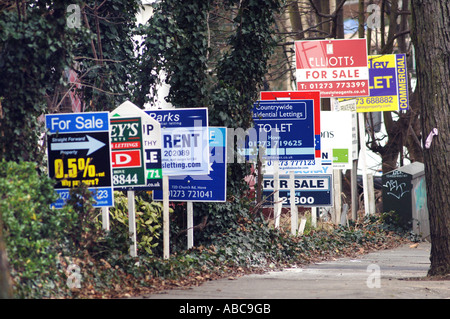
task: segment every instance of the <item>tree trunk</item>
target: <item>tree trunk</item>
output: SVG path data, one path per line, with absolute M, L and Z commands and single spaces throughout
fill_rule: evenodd
M 450 275 L 450 138 L 450 67 L 449 63 L 450 45 L 450 2 L 446 1 L 422 0 L 412 0 L 412 11 L 413 15 L 412 24 L 413 31 L 412 35 L 416 52 L 417 77 L 418 83 L 417 88 L 421 106 L 422 132 L 425 139 L 433 128 L 438 128 L 438 135 L 433 138 L 430 148 L 424 148 L 424 159 L 427 189 L 427 199 L 430 222 L 431 243 L 432 247 L 430 257 L 431 265 L 428 275 Z
M 304 35 L 303 30 L 302 21 L 298 4 L 298 1 L 291 1 L 288 6 L 289 19 L 291 24 L 293 35 L 294 40 L 299 41 L 297 40 L 302 40 L 304 39 Z
M 2 233 L 2 224 L 0 219 L 0 299 L 8 299 L 12 298 L 12 294 L 11 281 L 9 271 L 9 265 L 6 252 L 6 248 L 3 240 Z

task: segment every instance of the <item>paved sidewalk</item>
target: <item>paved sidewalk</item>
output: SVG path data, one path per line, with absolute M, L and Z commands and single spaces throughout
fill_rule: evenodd
M 430 243 L 422 242 L 415 248 L 405 245 L 395 249 L 373 252 L 356 259 L 344 258 L 333 261 L 318 263 L 299 268 L 292 268 L 260 274 L 245 275 L 234 280 L 223 279 L 207 282 L 198 287 L 181 290 L 171 290 L 142 297 L 150 299 L 234 299 L 242 298 L 249 299 L 349 299 L 390 299 L 394 298 L 411 299 L 450 298 L 450 281 L 417 280 L 426 276 L 429 266 Z

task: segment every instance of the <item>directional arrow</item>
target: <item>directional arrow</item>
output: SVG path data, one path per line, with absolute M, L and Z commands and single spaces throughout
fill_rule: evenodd
M 52 143 L 51 146 L 51 151 L 75 150 L 88 149 L 88 151 L 87 156 L 93 153 L 104 146 L 106 144 L 88 135 L 86 135 L 87 141 L 80 142 L 58 143 Z

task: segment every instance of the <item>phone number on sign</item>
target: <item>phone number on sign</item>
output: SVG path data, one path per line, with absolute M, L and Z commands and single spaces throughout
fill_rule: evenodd
M 359 98 L 355 99 L 357 100 L 357 105 L 370 104 L 389 104 L 393 103 L 393 97 L 391 96 L 381 96 L 379 97 L 373 97 Z
M 353 81 L 351 82 L 329 82 L 307 83 L 309 84 L 302 83 L 298 83 L 299 90 L 300 89 L 340 89 L 347 88 L 345 89 L 354 88 L 364 88 L 366 85 L 366 81 Z
M 180 198 L 185 198 L 187 194 L 188 199 L 189 198 L 209 198 L 213 196 L 213 195 L 212 191 L 194 190 L 170 190 L 169 193 L 169 197 Z

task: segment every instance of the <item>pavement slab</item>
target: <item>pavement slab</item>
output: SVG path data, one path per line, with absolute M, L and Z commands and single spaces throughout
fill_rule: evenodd
M 284 269 L 280 271 L 272 271 L 261 274 L 251 274 L 236 278 L 232 280 L 222 279 L 206 282 L 199 286 L 186 289 L 174 289 L 139 297 L 149 299 L 446 299 L 450 298 L 450 280 L 428 280 L 426 277 L 430 264 L 429 258 L 431 245 L 425 241 L 413 248 L 409 245 L 404 245 L 393 249 L 377 251 L 362 255 L 358 258 L 344 258 L 312 264 L 302 267 Z

